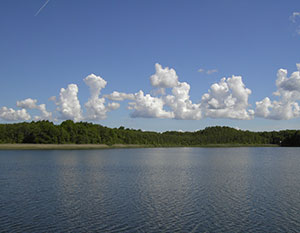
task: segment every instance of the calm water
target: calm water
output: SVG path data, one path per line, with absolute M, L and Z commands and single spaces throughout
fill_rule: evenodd
M 105 232 L 300 232 L 300 148 L 160 148 L 156 149 L 131 149 L 64 151 L 0 151 L 0 232 L 86 232 L 90 231 Z

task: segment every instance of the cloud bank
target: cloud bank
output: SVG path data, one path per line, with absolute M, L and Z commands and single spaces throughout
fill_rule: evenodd
M 109 99 L 117 101 L 130 100 L 128 109 L 133 110 L 130 115 L 133 117 L 158 118 L 163 118 L 187 120 L 199 120 L 204 117 L 219 118 L 244 119 L 252 119 L 254 114 L 253 110 L 249 109 L 248 98 L 252 91 L 245 87 L 240 76 L 233 76 L 230 78 L 222 78 L 220 82 L 213 84 L 206 94 L 203 95 L 201 103 L 193 103 L 189 94 L 191 86 L 185 82 L 180 82 L 175 70 L 168 67 L 163 68 L 160 64 L 155 64 L 155 73 L 150 76 L 150 82 L 153 88 L 160 90 L 159 97 L 146 94 L 141 90 L 136 93 L 127 93 L 115 92 L 105 96 Z M 166 94 L 166 89 L 170 89 L 171 94 Z
M 277 120 L 285 120 L 300 117 L 300 109 L 299 105 L 300 97 L 300 63 L 296 64 L 298 71 L 293 72 L 289 77 L 286 69 L 279 69 L 277 73 L 276 85 L 277 89 L 273 94 L 274 100 L 268 97 L 256 102 L 255 110 L 248 102 L 252 91 L 248 88 L 244 84 L 241 76 L 222 77 L 219 82 L 211 85 L 207 92 L 200 96 L 201 101 L 195 103 L 190 98 L 190 92 L 191 86 L 186 82 L 180 81 L 178 76 L 173 68 L 165 67 L 157 63 L 155 66 L 155 73 L 149 77 L 150 83 L 153 90 L 149 93 L 145 93 L 142 89 L 135 93 L 127 93 L 115 91 L 109 94 L 101 95 L 102 90 L 106 87 L 107 83 L 102 77 L 92 74 L 85 77 L 83 81 L 88 87 L 90 92 L 90 96 L 87 101 L 82 107 L 78 97 L 79 90 L 77 84 L 70 84 L 65 88 L 61 88 L 58 96 L 49 98 L 55 103 L 56 107 L 52 112 L 47 110 L 45 104 L 38 104 L 38 100 L 29 98 L 23 100 L 17 101 L 16 106 L 21 109 L 16 110 L 12 108 L 4 107 L 0 108 L 0 119 L 4 121 L 50 120 L 54 121 L 70 119 L 74 121 L 98 121 L 106 118 L 108 113 L 117 109 L 120 107 L 120 102 L 126 102 L 132 118 L 157 118 L 187 120 L 199 120 L 205 118 L 222 118 L 242 120 L 249 120 L 255 117 Z M 32 116 L 28 113 L 33 110 L 38 111 L 39 115 Z

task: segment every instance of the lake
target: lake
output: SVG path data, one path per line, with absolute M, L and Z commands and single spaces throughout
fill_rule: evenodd
M 0 232 L 167 232 L 300 232 L 300 148 L 148 148 L 142 149 L 65 150 L 54 150 L 0 151 Z

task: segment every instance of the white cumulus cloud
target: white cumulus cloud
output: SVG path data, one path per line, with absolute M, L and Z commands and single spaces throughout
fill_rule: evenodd
M 197 120 L 201 119 L 202 115 L 200 107 L 200 104 L 193 104 L 189 97 L 190 86 L 188 83 L 184 82 L 178 82 L 178 85 L 172 89 L 172 94 L 174 95 L 168 95 L 164 98 L 166 105 L 170 107 L 173 110 L 174 118 L 179 119 L 190 119 Z
M 31 116 L 27 113 L 26 109 L 17 110 L 11 109 L 13 108 L 8 108 L 4 106 L 5 107 L 0 108 L 0 119 L 8 121 L 28 120 L 32 119 L 31 118 Z
M 17 101 L 17 106 L 26 109 L 36 109 L 40 110 L 41 114 L 40 116 L 35 116 L 34 119 L 37 120 L 52 120 L 52 113 L 47 111 L 46 109 L 46 105 L 44 104 L 37 105 L 37 100 L 35 99 L 27 98 L 27 99 L 19 101 Z
M 198 120 L 204 117 L 240 119 L 252 119 L 254 114 L 253 110 L 249 109 L 248 98 L 252 91 L 245 87 L 240 76 L 233 76 L 229 79 L 224 78 L 218 83 L 213 84 L 209 92 L 203 95 L 201 103 L 193 103 L 189 94 L 191 86 L 188 83 L 179 81 L 174 69 L 168 67 L 164 68 L 158 63 L 154 65 L 156 72 L 150 78 L 152 86 L 160 88 L 164 90 L 167 88 L 171 88 L 171 94 L 166 95 L 165 92 L 161 92 L 161 97 L 154 97 L 141 91 L 135 94 L 129 94 L 118 92 L 114 92 L 106 97 L 113 100 L 122 100 L 129 99 L 133 101 L 129 103 L 129 109 L 134 110 L 130 116 L 135 117 L 171 118 L 186 120 Z
M 261 101 L 257 101 L 256 104 L 255 115 L 259 117 L 267 118 L 270 114 L 270 110 L 269 109 L 272 105 L 271 100 L 267 97 L 265 98 Z
M 55 120 L 57 119 L 53 119 L 52 116 L 52 112 L 48 112 L 46 109 L 46 105 L 44 104 L 40 104 L 39 106 L 38 104 L 38 108 L 41 112 L 41 115 L 39 116 L 35 116 L 35 120 Z
M 85 107 L 87 111 L 87 114 L 86 119 L 91 120 L 97 120 L 104 119 L 106 118 L 106 114 L 108 110 L 105 105 L 105 99 L 103 98 L 90 98 L 86 104 L 85 102 Z
M 149 77 L 153 89 L 149 94 L 145 93 L 141 90 L 136 93 L 128 93 L 113 91 L 111 94 L 101 95 L 102 89 L 106 87 L 107 83 L 103 78 L 94 74 L 89 75 L 83 79 L 84 83 L 89 87 L 90 92 L 90 96 L 88 100 L 84 105 L 86 111 L 82 110 L 78 97 L 78 88 L 76 84 L 70 84 L 65 88 L 61 88 L 58 98 L 54 96 L 49 99 L 54 101 L 57 107 L 55 112 L 48 112 L 45 104 L 38 104 L 38 100 L 29 98 L 17 102 L 16 106 L 23 109 L 17 110 L 5 107 L 0 108 L 0 119 L 8 121 L 28 120 L 32 118 L 26 110 L 32 109 L 36 109 L 40 111 L 40 115 L 36 116 L 31 116 L 36 120 L 56 120 L 55 116 L 58 115 L 61 120 L 70 119 L 75 121 L 86 120 L 100 120 L 106 118 L 108 112 L 118 109 L 121 104 L 113 101 L 129 100 L 128 107 L 131 111 L 130 117 L 179 119 L 184 120 L 199 120 L 205 118 L 225 118 L 245 120 L 253 119 L 254 116 L 270 119 L 275 119 L 279 120 L 300 117 L 300 63 L 296 64 L 298 70 L 288 75 L 287 69 L 278 69 L 276 83 L 277 89 L 274 93 L 275 101 L 266 96 L 262 101 L 257 101 L 255 111 L 251 109 L 248 101 L 251 91 L 244 84 L 241 76 L 224 77 L 219 82 L 212 84 L 208 92 L 202 95 L 201 102 L 193 103 L 190 97 L 191 86 L 186 82 L 180 82 L 175 70 L 168 67 L 163 68 L 161 64 L 155 63 L 155 73 Z M 199 72 L 213 73 L 217 71 L 200 69 Z
M 19 101 L 17 101 L 17 106 L 23 108 L 28 109 L 32 109 L 37 108 L 37 100 L 35 99 L 27 98 L 27 99 Z
M 300 79 L 299 64 L 297 64 L 298 71 L 294 72 L 288 78 L 288 72 L 284 69 L 279 69 L 277 73 L 277 77 L 276 81 L 277 91 L 273 94 L 278 97 L 278 100 L 271 101 L 268 97 L 261 101 L 256 102 L 256 109 L 255 113 L 257 117 L 262 117 L 271 119 L 282 120 L 286 120 L 298 117 L 300 116 L 300 110 L 298 102 L 300 99 Z
M 104 79 L 99 76 L 97 76 L 94 74 L 89 74 L 84 80 L 85 84 L 90 88 L 91 96 L 91 98 L 98 98 L 99 94 L 100 96 L 101 89 L 105 88 L 105 87 L 107 83 Z
M 60 114 L 60 118 L 63 119 L 70 119 L 75 121 L 79 121 L 82 120 L 82 112 L 80 103 L 77 95 L 78 93 L 78 88 L 76 84 L 69 84 L 67 88 L 61 88 L 58 100 L 56 101 L 57 109 L 57 110 Z
M 105 102 L 105 98 L 99 98 L 100 93 L 101 89 L 105 88 L 105 87 L 107 83 L 104 79 L 99 76 L 97 76 L 94 74 L 89 74 L 84 80 L 84 81 L 88 87 L 89 85 L 91 96 L 86 104 L 85 102 L 85 106 L 87 113 L 86 119 L 91 120 L 98 120 L 105 119 L 106 117 L 107 112 L 111 110 L 114 110 L 120 107 L 120 104 L 116 103 L 109 103 L 106 107 Z
M 248 98 L 251 93 L 251 90 L 245 87 L 241 76 L 233 76 L 230 78 L 222 78 L 220 82 L 213 84 L 208 92 L 202 96 L 201 108 L 203 112 L 206 117 L 219 118 L 244 119 L 251 119 L 253 116 L 253 110 L 249 109 Z
M 169 69 L 168 67 L 162 68 L 162 66 L 160 64 L 156 63 L 155 65 L 156 73 L 151 76 L 150 78 L 151 84 L 153 87 L 164 88 L 171 88 L 177 86 L 178 82 L 178 77 L 174 69 Z
M 130 115 L 133 117 L 143 117 L 164 118 L 187 119 L 200 119 L 201 115 L 200 104 L 193 104 L 191 100 L 189 95 L 190 85 L 185 82 L 179 82 L 178 77 L 175 70 L 167 67 L 163 69 L 160 64 L 156 63 L 155 66 L 156 73 L 150 76 L 150 80 L 153 87 L 160 88 L 154 93 L 162 95 L 159 97 L 154 97 L 149 94 L 145 95 L 143 91 L 134 94 L 134 101 L 129 103 L 129 109 L 133 109 L 135 111 Z M 165 88 L 171 88 L 172 94 L 168 95 L 165 94 Z M 131 93 L 129 98 L 132 98 Z M 169 111 L 166 110 L 167 107 Z
M 139 92 L 135 94 L 135 98 L 134 102 L 130 102 L 129 105 L 129 109 L 135 110 L 131 113 L 132 118 L 133 117 L 156 118 L 173 118 L 173 113 L 171 112 L 166 111 L 163 109 L 164 105 L 164 103 L 162 99 L 161 98 L 153 97 L 149 94 L 144 95 L 143 91 L 140 90 Z

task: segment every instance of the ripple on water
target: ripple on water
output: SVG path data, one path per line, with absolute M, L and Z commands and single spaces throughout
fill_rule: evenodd
M 208 148 L 170 148 L 166 149 L 141 149 L 78 151 L 0 151 L 0 232 L 7 232 L 131 232 L 297 232 L 300 228 L 299 212 L 300 208 L 300 157 L 299 148 Z

